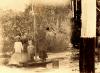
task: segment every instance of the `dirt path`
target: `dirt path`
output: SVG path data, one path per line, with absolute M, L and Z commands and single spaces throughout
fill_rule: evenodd
M 73 55 L 72 57 L 72 51 L 64 51 L 66 52 L 56 53 L 48 53 L 48 57 L 49 55 L 48 59 L 58 59 L 59 61 L 59 68 L 55 69 L 53 68 L 52 63 L 48 64 L 46 68 L 41 67 L 35 68 L 31 67 L 29 68 L 21 67 L 23 68 L 10 67 L 4 66 L 0 66 L 0 73 L 79 73 L 79 64 L 78 60 L 72 60 Z M 100 66 L 100 63 L 96 63 L 96 73 L 100 73 L 100 68 L 99 70 Z M 75 54 L 75 51 L 74 52 Z
M 66 52 L 56 53 L 48 53 L 48 59 L 58 59 L 59 61 L 59 68 L 58 69 L 54 69 L 52 65 L 52 63 L 48 64 L 46 68 L 41 67 L 35 68 L 30 67 L 32 68 L 23 68 L 25 67 L 21 68 L 11 67 L 4 66 L 0 66 L 0 73 L 7 73 L 5 72 L 9 73 L 13 73 L 11 72 L 18 73 L 59 73 L 57 72 L 62 73 L 68 72 L 71 73 L 78 73 L 78 62 L 76 61 L 77 62 L 73 62 L 71 59 L 71 55 L 72 55 L 71 51 L 64 51 Z

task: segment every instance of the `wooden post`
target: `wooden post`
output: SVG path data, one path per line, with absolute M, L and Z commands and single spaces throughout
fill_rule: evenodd
M 79 63 L 80 73 L 95 73 L 95 67 L 94 69 L 95 65 L 95 59 L 94 52 L 95 48 L 96 34 L 96 0 L 81 0 L 82 8 L 81 7 L 82 11 L 82 18 L 81 16 L 82 20 L 81 33 L 81 37 L 80 44 L 81 42 L 80 47 L 80 54 Z
M 98 55 L 98 62 L 100 62 L 100 41 L 99 43 L 100 39 L 100 36 L 98 36 L 97 41 L 98 41 L 97 45 L 98 45 L 97 50 L 98 52 L 97 51 Z
M 35 45 L 35 60 L 37 60 L 37 48 L 36 48 L 36 45 L 37 43 L 36 43 L 36 16 L 35 16 L 36 13 L 35 13 L 35 9 L 33 9 L 33 8 L 35 8 L 35 5 L 36 5 L 36 0 L 33 2 L 33 0 L 30 1 L 32 2 L 32 13 L 33 13 L 33 17 L 34 17 L 34 23 L 33 23 L 33 26 L 34 26 L 34 45 Z M 34 7 L 33 6 L 34 5 Z M 34 4 L 33 4 L 34 3 Z
M 97 45 L 96 44 L 97 49 L 96 53 L 98 53 L 98 62 L 100 62 L 100 34 L 98 30 L 97 33 L 97 43 L 96 41 Z M 99 24 L 100 16 L 100 8 L 99 10 L 100 6 L 99 4 L 100 2 L 97 1 L 97 9 L 96 7 L 97 11 L 97 26 L 99 31 L 100 28 Z
M 0 56 L 1 56 L 0 60 L 0 64 L 3 64 L 5 61 L 6 60 L 2 57 L 4 53 L 3 52 L 3 42 L 4 44 L 3 39 L 3 31 L 1 21 L 0 24 L 1 25 L 0 28 Z
M 59 14 L 57 17 L 56 28 L 56 34 L 58 34 L 59 30 Z
M 74 0 L 74 20 L 76 21 L 77 18 L 75 17 L 77 16 L 76 13 L 76 0 Z
M 71 6 L 72 14 L 72 18 L 74 18 L 74 0 L 71 0 Z
M 53 60 L 52 64 L 53 66 L 53 68 L 59 68 L 59 60 L 55 59 L 57 60 Z
M 2 30 L 3 32 L 2 25 L 1 23 L 0 30 L 0 54 L 2 54 L 3 50 L 2 52 L 3 48 L 3 37 Z

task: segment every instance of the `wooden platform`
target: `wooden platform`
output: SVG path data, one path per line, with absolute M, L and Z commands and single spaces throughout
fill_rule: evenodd
M 32 67 L 30 66 L 35 67 L 46 67 L 47 63 L 48 64 L 53 62 L 50 60 L 48 60 L 44 62 L 39 61 L 33 62 L 22 63 L 20 64 L 24 67 Z
M 59 60 L 53 59 L 55 60 L 46 60 L 45 62 L 39 61 L 34 61 L 25 63 L 21 63 L 18 65 L 14 64 L 6 65 L 12 67 L 12 66 L 21 67 L 29 67 L 27 68 L 31 67 L 35 67 L 33 68 L 40 67 L 47 67 L 47 63 L 48 64 L 52 63 L 52 67 L 55 68 L 59 68 Z

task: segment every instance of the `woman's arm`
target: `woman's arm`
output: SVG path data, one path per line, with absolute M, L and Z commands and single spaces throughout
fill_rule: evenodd
M 21 45 L 21 51 L 23 51 L 23 46 L 21 42 L 20 47 Z

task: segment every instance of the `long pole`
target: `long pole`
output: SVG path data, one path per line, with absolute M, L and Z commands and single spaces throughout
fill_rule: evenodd
M 59 31 L 59 16 L 57 16 L 56 28 L 56 35 Z
M 33 8 L 35 8 L 36 0 L 35 0 L 35 2 L 33 2 L 33 0 L 32 0 L 32 13 L 33 13 L 33 17 L 34 17 L 34 23 L 33 23 L 33 26 L 34 26 L 34 45 L 35 45 L 35 60 L 37 60 L 37 48 L 36 48 L 36 17 L 35 17 L 35 12 Z M 34 5 L 34 7 L 33 6 Z M 33 3 L 34 3 L 34 4 Z
M 74 17 L 74 0 L 71 0 L 71 7 L 72 13 L 72 17 Z
M 3 55 L 3 42 L 4 44 L 3 39 L 3 28 L 1 27 L 3 27 L 0 21 L 0 26 L 1 24 L 0 29 L 0 55 Z
M 80 73 L 95 73 L 95 55 L 94 57 L 95 46 L 96 42 L 95 44 L 96 38 L 96 0 L 81 0 L 82 8 L 81 7 L 82 11 L 82 18 L 81 16 L 82 20 L 81 33 L 81 39 L 80 43 L 81 41 L 80 48 L 80 54 L 79 63 Z
M 76 12 L 76 0 L 74 0 L 74 20 L 76 23 L 76 15 L 77 17 Z

